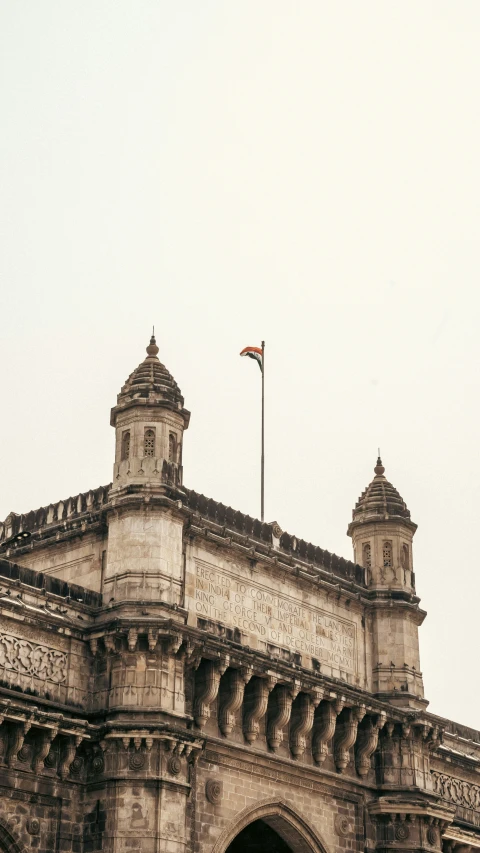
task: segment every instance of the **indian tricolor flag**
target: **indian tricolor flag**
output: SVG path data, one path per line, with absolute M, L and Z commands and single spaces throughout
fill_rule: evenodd
M 252 346 L 246 346 L 240 353 L 241 356 L 247 356 L 253 359 L 257 362 L 262 373 L 263 373 L 263 349 L 258 347 Z

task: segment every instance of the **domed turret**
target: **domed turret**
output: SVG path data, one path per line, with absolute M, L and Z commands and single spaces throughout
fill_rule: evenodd
M 167 484 L 178 487 L 182 482 L 182 455 L 183 431 L 188 427 L 190 414 L 184 407 L 184 399 L 176 382 L 165 366 L 158 359 L 159 349 L 152 334 L 146 357 L 128 378 L 117 397 L 117 404 L 111 411 L 111 424 L 116 430 L 116 449 L 112 488 L 117 489 L 132 483 Z
M 372 666 L 373 689 L 377 694 L 397 703 L 417 707 L 424 705 L 423 684 L 420 670 L 418 640 L 418 628 L 426 614 L 418 608 L 418 599 L 415 594 L 415 577 L 413 571 L 412 542 L 417 526 L 412 520 L 405 502 L 393 485 L 386 479 L 384 466 L 379 455 L 374 471 L 375 476 L 356 503 L 347 532 L 352 537 L 356 562 L 363 565 L 370 594 L 374 602 L 372 632 L 373 637 Z
M 365 569 L 369 585 L 414 590 L 414 578 L 412 568 L 412 538 L 418 526 L 412 521 L 405 502 L 393 485 L 384 477 L 385 469 L 379 456 L 374 470 L 375 476 L 356 503 L 347 532 L 353 539 L 355 558 Z

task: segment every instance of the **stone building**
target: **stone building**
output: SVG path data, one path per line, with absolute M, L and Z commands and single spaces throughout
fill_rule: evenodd
M 335 853 L 339 851 L 416 851 L 460 853 L 480 849 L 480 733 L 428 713 L 419 660 L 418 629 L 425 616 L 416 593 L 412 543 L 416 527 L 402 498 L 387 479 L 379 458 L 372 481 L 355 505 L 348 529 L 355 555 L 351 562 L 199 494 L 183 485 L 182 446 L 190 416 L 176 382 L 158 358 L 153 337 L 145 359 L 123 385 L 110 418 L 116 437 L 113 483 L 22 515 L 10 514 L 0 528 L 0 851 L 143 853 Z

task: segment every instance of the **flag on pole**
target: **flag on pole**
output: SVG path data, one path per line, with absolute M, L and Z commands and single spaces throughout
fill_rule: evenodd
M 240 353 L 241 356 L 247 356 L 255 360 L 258 364 L 262 375 L 261 382 L 261 521 L 264 522 L 264 496 L 265 492 L 264 485 L 265 453 L 265 443 L 264 439 L 265 429 L 265 406 L 264 383 L 265 378 L 264 373 L 264 365 L 265 341 L 261 341 L 261 347 L 249 346 L 245 347 Z
M 257 361 L 257 362 L 262 373 L 263 373 L 263 349 L 258 347 L 252 346 L 246 346 L 240 353 L 241 356 L 247 356 Z

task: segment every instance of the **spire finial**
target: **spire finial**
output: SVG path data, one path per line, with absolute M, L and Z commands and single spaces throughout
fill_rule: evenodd
M 380 454 L 380 448 L 378 448 L 378 456 L 376 465 L 374 469 L 375 474 L 378 476 L 384 475 L 385 469 L 382 462 Z
M 157 347 L 156 342 L 154 330 L 154 325 L 152 328 L 152 333 L 149 346 L 147 346 L 146 351 L 148 357 L 157 357 L 159 350 L 158 345 Z

